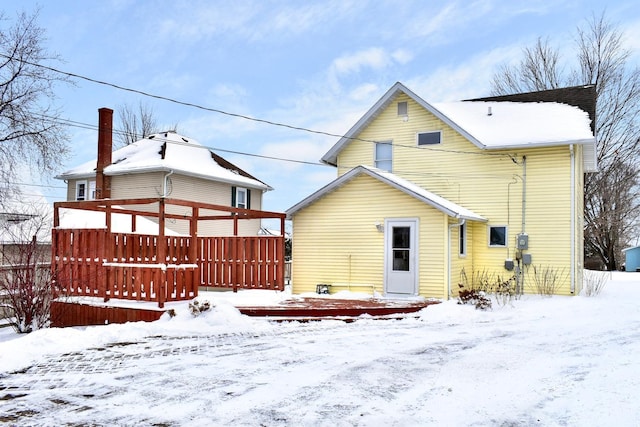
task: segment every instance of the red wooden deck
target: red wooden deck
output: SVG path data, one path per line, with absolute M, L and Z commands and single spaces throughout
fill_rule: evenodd
M 279 321 L 303 321 L 333 319 L 352 321 L 363 315 L 368 315 L 374 318 L 397 318 L 404 317 L 408 314 L 415 313 L 433 304 L 437 305 L 438 301 L 391 300 L 377 299 L 341 299 L 319 298 L 288 299 L 274 306 L 237 306 L 238 310 L 245 315 L 255 317 L 263 317 Z M 161 317 L 166 310 L 144 308 L 98 306 L 87 304 L 57 302 L 52 305 L 51 311 L 52 327 L 101 325 L 112 323 L 122 323 L 138 321 L 155 321 Z
M 438 303 L 437 301 L 391 300 L 373 298 L 367 299 L 344 299 L 322 298 L 303 298 L 292 300 L 286 300 L 275 306 L 253 306 L 237 307 L 242 313 L 249 316 L 272 317 L 296 320 L 302 319 L 335 318 L 353 318 L 363 315 L 369 315 L 373 317 L 392 317 L 417 312 L 430 305 Z
M 283 290 L 285 268 L 284 245 L 284 214 L 272 212 L 250 210 L 183 200 L 160 198 L 101 200 L 77 202 L 55 202 L 54 207 L 54 227 L 52 231 L 52 272 L 58 294 L 70 297 L 83 296 L 131 300 L 156 302 L 163 309 L 165 302 L 190 300 L 197 296 L 200 286 L 236 289 L 264 289 Z M 60 228 L 60 208 L 102 212 L 105 219 L 105 228 L 84 229 Z M 282 236 L 238 236 L 238 222 L 242 220 L 256 220 L 265 218 L 280 219 Z M 197 236 L 199 224 L 209 221 L 232 221 L 233 236 Z M 158 219 L 158 235 L 138 234 L 135 230 L 137 216 Z M 111 227 L 111 218 L 114 213 L 130 215 L 131 219 L 131 233 L 115 233 Z M 181 221 L 189 230 L 189 236 L 166 236 L 166 219 Z M 183 211 L 179 215 L 166 212 L 169 207 Z M 141 210 L 140 206 L 146 206 L 151 210 Z

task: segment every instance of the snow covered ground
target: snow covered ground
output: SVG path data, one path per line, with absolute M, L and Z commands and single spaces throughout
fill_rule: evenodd
M 534 426 L 640 426 L 640 273 L 616 273 L 598 297 L 552 297 L 527 296 L 509 305 L 484 312 L 449 301 L 426 308 L 417 317 L 398 320 L 363 319 L 350 323 L 336 321 L 273 323 L 240 315 L 228 299 L 217 299 L 213 310 L 194 319 L 183 304 L 175 317 L 149 323 L 43 330 L 19 338 L 6 327 L 0 333 L 0 423 L 23 425 L 343 426 Z

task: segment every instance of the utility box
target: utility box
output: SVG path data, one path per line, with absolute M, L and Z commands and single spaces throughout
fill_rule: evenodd
M 512 271 L 514 267 L 514 263 L 512 259 L 506 259 L 505 261 L 504 268 L 509 271 Z
M 523 253 L 522 258 L 523 265 L 531 265 L 532 263 L 532 258 L 531 254 L 524 254 Z
M 527 233 L 522 233 L 517 235 L 517 240 L 516 245 L 518 250 L 527 250 L 528 248 L 529 237 Z

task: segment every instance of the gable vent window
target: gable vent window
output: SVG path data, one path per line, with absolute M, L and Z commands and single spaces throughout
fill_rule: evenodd
M 398 102 L 397 106 L 398 110 L 398 116 L 404 117 L 402 116 L 408 116 L 408 104 L 405 100 L 404 102 Z
M 417 145 L 419 146 L 436 145 L 441 143 L 441 137 L 442 131 L 435 131 L 433 132 L 422 132 L 417 134 Z

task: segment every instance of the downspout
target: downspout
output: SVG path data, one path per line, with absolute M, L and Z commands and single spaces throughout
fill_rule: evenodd
M 576 274 L 575 261 L 576 257 L 575 250 L 575 209 L 576 211 L 575 202 L 575 158 L 574 145 L 570 143 L 570 177 L 571 181 L 570 188 L 571 197 L 570 204 L 570 213 L 571 217 L 570 222 L 571 226 L 570 235 L 571 242 L 570 246 L 570 293 L 575 294 L 575 286 Z
M 526 177 L 527 179 L 526 170 L 526 156 L 522 156 L 523 171 L 523 175 L 522 179 L 523 183 L 522 198 L 522 218 L 521 233 L 525 234 L 525 226 L 526 220 L 525 222 L 526 202 Z
M 461 218 L 457 217 L 460 221 L 456 224 L 449 225 L 448 230 L 448 253 L 447 258 L 448 278 L 447 301 L 451 296 L 451 282 L 452 264 L 451 259 L 452 255 L 451 246 L 451 232 L 454 227 L 461 227 L 466 223 L 466 219 Z
M 526 212 L 526 182 L 527 178 L 526 167 L 526 156 L 523 155 L 522 159 L 523 171 L 522 182 L 523 180 L 522 195 L 522 216 L 521 233 L 525 235 L 525 228 L 526 222 L 525 218 Z M 518 261 L 520 281 L 520 293 L 524 294 L 525 281 L 524 268 L 524 264 L 522 261 L 522 255 Z
M 163 183 L 163 192 L 162 197 L 165 198 L 168 196 L 167 191 L 168 183 L 168 179 L 174 172 L 174 170 L 171 170 L 168 174 L 164 176 Z

